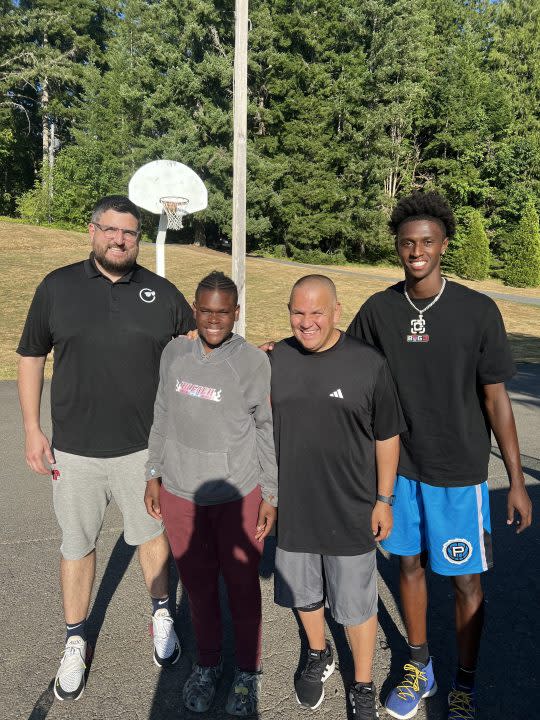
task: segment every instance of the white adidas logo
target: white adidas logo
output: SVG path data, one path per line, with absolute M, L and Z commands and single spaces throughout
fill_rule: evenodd
M 344 397 L 340 388 L 337 389 L 329 394 L 329 397 L 341 398 L 342 399 Z

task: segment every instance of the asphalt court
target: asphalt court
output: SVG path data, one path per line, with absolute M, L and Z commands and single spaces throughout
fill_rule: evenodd
M 211 711 L 200 717 L 183 709 L 180 689 L 191 668 L 194 646 L 186 600 L 177 587 L 177 629 L 183 644 L 183 656 L 173 670 L 161 670 L 152 663 L 152 644 L 148 633 L 149 603 L 133 551 L 123 542 L 121 515 L 111 504 L 98 546 L 98 566 L 89 632 L 97 638 L 86 691 L 75 704 L 55 701 L 51 687 L 62 649 L 63 623 L 58 582 L 59 534 L 52 508 L 49 479 L 30 473 L 23 460 L 23 438 L 14 382 L 2 382 L 0 392 L 3 479 L 0 508 L 0 573 L 1 627 L 0 720 L 172 720 L 178 718 L 225 718 L 224 699 L 232 676 L 233 654 L 230 623 L 225 623 L 226 672 Z M 539 656 L 535 640 L 540 636 L 538 601 L 540 594 L 540 535 L 537 524 L 519 537 L 505 525 L 507 480 L 497 447 L 493 448 L 489 474 L 494 538 L 495 566 L 486 578 L 487 618 L 478 676 L 480 720 L 536 718 Z M 264 682 L 259 718 L 275 720 L 309 717 L 295 702 L 292 678 L 300 663 L 302 642 L 294 615 L 272 603 L 273 541 L 269 541 L 260 571 L 264 606 Z M 430 646 L 440 691 L 422 705 L 416 717 L 420 720 L 443 720 L 455 660 L 451 591 L 446 579 L 430 575 Z M 379 627 L 374 680 L 384 698 L 406 657 L 402 622 L 398 611 L 397 563 L 379 553 Z M 540 500 L 540 365 L 520 365 L 518 376 L 510 383 L 528 489 L 537 508 Z M 338 669 L 326 684 L 326 699 L 316 717 L 338 719 L 353 718 L 346 706 L 346 687 L 351 678 L 352 662 L 343 631 L 329 622 L 329 633 L 338 649 Z M 47 383 L 42 412 L 45 428 L 50 428 Z

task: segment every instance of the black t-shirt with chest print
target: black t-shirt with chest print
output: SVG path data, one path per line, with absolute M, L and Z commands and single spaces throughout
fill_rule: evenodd
M 277 343 L 271 355 L 272 373 L 272 401 L 275 443 L 278 462 L 280 503 L 278 517 L 278 547 L 288 551 L 340 555 L 360 555 L 375 547 L 371 526 L 371 514 L 376 495 L 375 440 L 384 440 L 399 434 L 405 427 L 393 381 L 385 360 L 377 350 L 342 333 L 337 343 L 327 351 L 312 353 L 307 351 L 292 337 Z
M 483 401 L 483 385 L 507 381 L 515 372 L 503 320 L 495 303 L 488 297 L 452 281 L 447 281 L 445 289 L 437 302 L 424 313 L 422 323 L 418 323 L 419 315 L 405 298 L 403 281 L 375 295 L 367 300 L 349 326 L 348 333 L 373 345 L 385 355 L 394 379 L 409 431 L 402 434 L 399 474 L 436 486 L 464 486 L 478 484 L 486 480 L 491 443 L 490 432 Z M 434 298 L 412 301 L 419 310 L 425 308 Z

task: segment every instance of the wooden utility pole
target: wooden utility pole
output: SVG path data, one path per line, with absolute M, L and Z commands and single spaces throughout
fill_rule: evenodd
M 235 0 L 235 44 L 234 65 L 233 110 L 234 133 L 233 138 L 233 203 L 232 226 L 232 273 L 239 290 L 240 315 L 235 327 L 236 332 L 245 337 L 246 301 L 245 282 L 246 224 L 246 172 L 247 150 L 247 64 L 248 42 L 248 0 Z

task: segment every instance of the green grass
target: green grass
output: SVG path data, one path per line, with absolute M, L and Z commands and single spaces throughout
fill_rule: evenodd
M 12 379 L 16 377 L 17 356 L 15 351 L 35 288 L 45 274 L 56 268 L 86 258 L 89 251 L 89 241 L 86 233 L 25 224 L 0 221 L 0 250 L 2 257 L 0 271 L 3 293 L 0 357 L 0 379 Z M 247 260 L 247 339 L 255 343 L 290 335 L 286 305 L 291 285 L 295 280 L 310 271 L 304 267 L 274 263 L 250 256 Z M 345 328 L 362 303 L 373 293 L 383 289 L 402 273 L 398 267 L 349 265 L 345 275 L 335 266 L 327 266 L 322 271 L 334 279 L 343 308 L 341 326 Z M 179 287 L 190 302 L 199 279 L 215 268 L 231 273 L 231 259 L 229 255 L 189 245 L 169 245 L 166 250 L 167 277 Z M 504 301 L 496 301 L 504 317 L 516 361 L 540 362 L 540 307 Z M 540 290 L 507 288 L 498 281 L 489 280 L 481 283 L 464 283 L 474 288 L 504 292 L 510 295 L 539 296 Z M 152 271 L 155 267 L 155 251 L 153 246 L 142 243 L 139 260 Z

